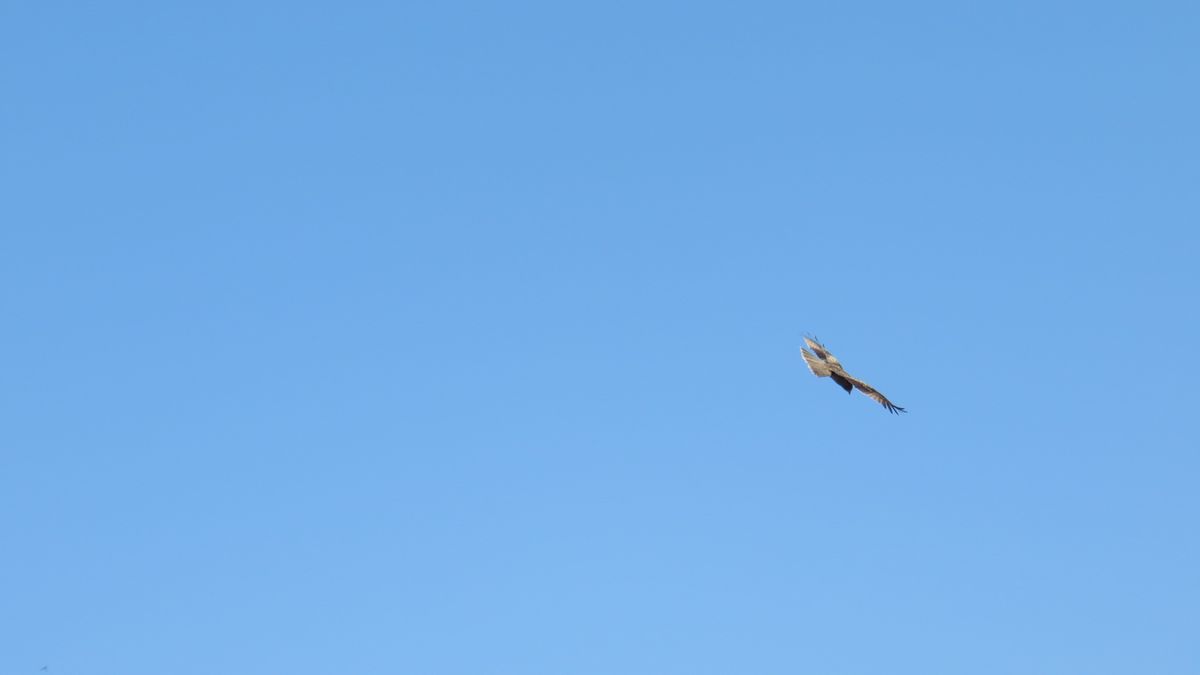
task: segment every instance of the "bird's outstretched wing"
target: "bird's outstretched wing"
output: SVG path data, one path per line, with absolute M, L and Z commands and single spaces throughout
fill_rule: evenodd
M 828 361 L 830 360 L 836 363 L 837 359 L 822 345 L 815 339 L 811 339 L 808 337 L 804 337 L 804 340 L 808 346 L 816 355 L 821 361 Z
M 866 383 L 860 380 L 846 375 L 842 375 L 847 381 L 864 394 L 883 405 L 888 411 L 894 414 L 898 414 L 902 412 L 907 412 L 904 408 L 897 406 L 892 403 L 883 395 L 878 391 Z

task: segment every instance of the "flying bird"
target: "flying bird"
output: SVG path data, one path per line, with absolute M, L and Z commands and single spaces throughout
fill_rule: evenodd
M 830 377 L 849 394 L 855 388 L 881 404 L 890 412 L 896 414 L 907 411 L 903 408 L 895 405 L 878 391 L 866 383 L 849 375 L 844 369 L 839 361 L 822 345 L 814 339 L 803 338 L 811 352 L 807 349 L 800 347 L 803 357 L 810 371 L 817 377 Z

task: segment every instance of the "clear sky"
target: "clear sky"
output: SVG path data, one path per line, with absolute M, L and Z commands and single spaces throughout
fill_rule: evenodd
M 810 673 L 825 675 L 1192 674 L 1200 672 L 1200 441 L 1197 430 L 1200 258 L 1200 9 L 1194 2 L 159 2 L 67 3 L 8 0 L 0 11 L 0 585 L 0 674 L 344 673 L 599 675 Z M 817 334 L 851 370 L 910 411 L 898 417 L 807 372 L 797 350 L 805 333 Z

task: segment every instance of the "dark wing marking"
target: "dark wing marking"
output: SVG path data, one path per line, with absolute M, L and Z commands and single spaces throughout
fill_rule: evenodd
M 880 403 L 891 413 L 896 414 L 907 411 L 904 408 L 897 406 L 892 403 L 878 391 L 864 382 L 855 378 L 847 376 L 846 379 L 856 388 L 869 397 Z
M 842 375 L 837 373 L 832 373 L 831 375 L 832 379 L 848 393 L 851 393 L 853 388 L 851 381 Z

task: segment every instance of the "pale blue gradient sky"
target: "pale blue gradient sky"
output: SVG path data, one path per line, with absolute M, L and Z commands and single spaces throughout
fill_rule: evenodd
M 593 3 L 359 2 L 54 3 L 13 0 L 0 9 L 0 314 L 3 320 L 0 402 L 0 674 L 73 674 L 362 673 L 971 675 L 1053 673 L 1181 675 L 1200 671 L 1200 443 L 1196 434 L 1200 280 L 1200 8 L 1189 2 Z M 850 368 L 911 412 L 900 418 L 807 373 L 796 349 L 804 332 L 819 334 Z

